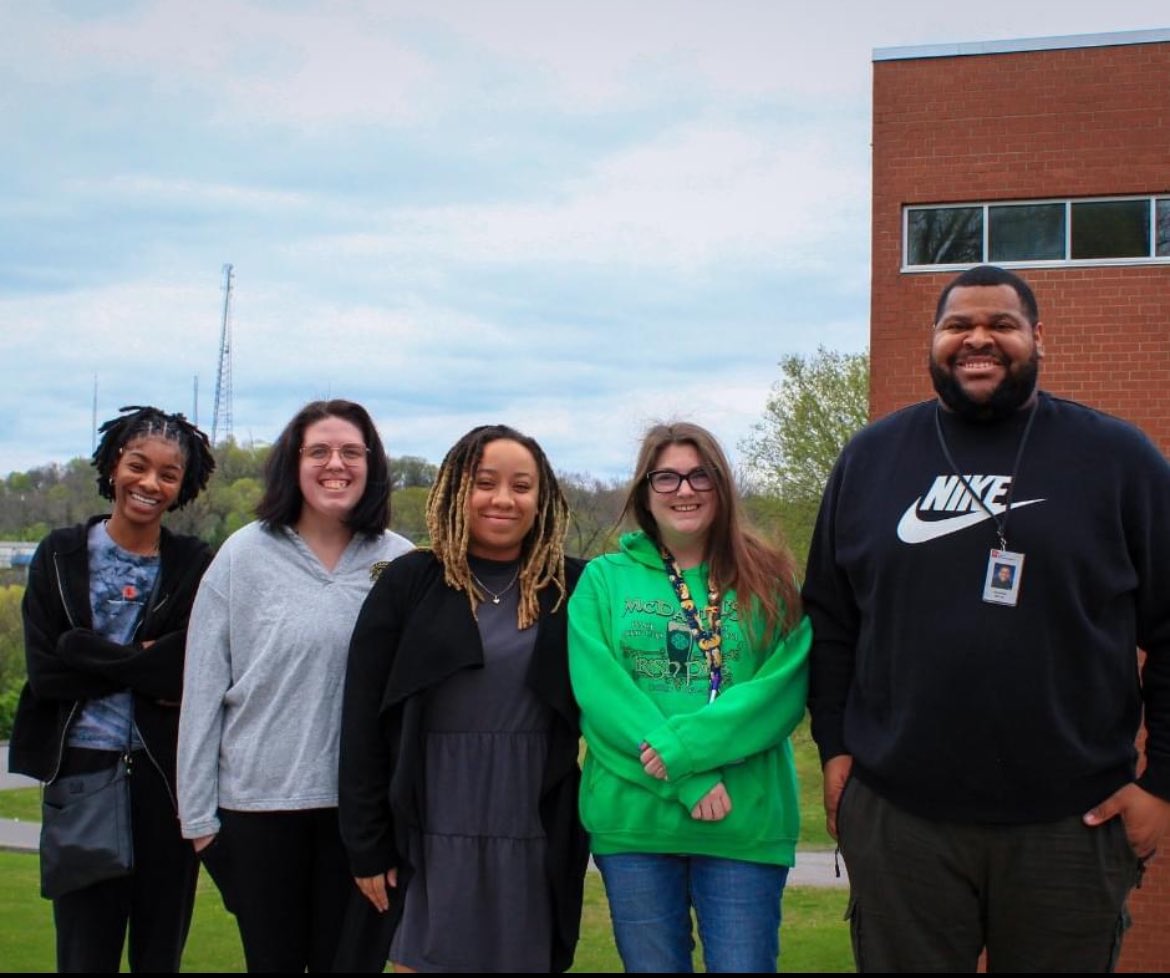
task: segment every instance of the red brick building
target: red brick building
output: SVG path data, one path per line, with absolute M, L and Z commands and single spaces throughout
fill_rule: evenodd
M 1134 421 L 1170 455 L 1170 30 L 880 50 L 874 52 L 871 340 L 871 416 L 933 395 L 926 368 L 934 306 L 940 288 L 959 270 L 985 261 L 1018 270 L 1035 289 L 1045 327 L 1046 356 L 1041 371 L 1041 387 Z M 1170 972 L 1170 851 L 1154 862 L 1130 905 L 1134 919 L 1119 970 Z

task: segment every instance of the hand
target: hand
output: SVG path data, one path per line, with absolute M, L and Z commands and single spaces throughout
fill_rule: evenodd
M 370 877 L 355 877 L 355 881 L 362 893 L 381 914 L 388 910 L 389 904 L 387 886 L 392 889 L 397 887 L 397 868 L 391 868 L 384 873 Z
M 217 835 L 213 834 L 206 835 L 194 838 L 191 840 L 195 854 L 198 854 L 208 847 L 214 840 Z
M 708 821 L 719 821 L 726 817 L 732 810 L 732 805 L 730 797 L 722 782 L 718 782 L 691 810 L 692 819 Z
M 1160 841 L 1170 828 L 1170 803 L 1146 791 L 1133 782 L 1124 786 L 1083 816 L 1084 824 L 1098 827 L 1117 815 L 1121 817 L 1131 849 L 1139 859 L 1147 859 L 1153 855 Z
M 668 773 L 665 765 L 657 751 L 647 743 L 642 742 L 640 760 L 647 774 L 661 780 L 668 780 Z
M 841 794 L 850 774 L 853 760 L 851 755 L 841 754 L 827 760 L 823 768 L 823 795 L 827 829 L 832 839 L 837 840 L 837 814 Z

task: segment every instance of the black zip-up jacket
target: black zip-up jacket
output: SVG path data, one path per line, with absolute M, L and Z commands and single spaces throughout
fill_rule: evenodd
M 357 620 L 349 652 L 340 749 L 339 812 L 341 832 L 354 876 L 372 876 L 397 866 L 399 884 L 391 893 L 390 911 L 379 917 L 356 889 L 344 947 L 334 967 L 343 971 L 382 971 L 413 871 L 405 855 L 411 828 L 423 825 L 420 796 L 423 779 L 422 721 L 428 692 L 456 671 L 483 666 L 482 641 L 466 595 L 446 585 L 442 566 L 430 551 L 415 551 L 392 561 L 374 585 Z M 567 659 L 567 601 L 552 613 L 557 589 L 548 586 L 540 592 L 536 644 L 526 680 L 528 687 L 555 712 L 538 809 L 548 842 L 547 865 L 553 928 L 551 972 L 563 972 L 571 966 L 579 932 L 584 874 L 588 863 L 588 839 L 578 816 L 579 766 L 579 711 L 570 686 Z M 566 559 L 566 585 L 571 593 L 583 567 L 582 560 Z
M 28 677 L 19 699 L 9 751 L 9 770 L 49 782 L 57 776 L 65 748 L 67 729 L 85 700 L 129 688 L 133 693 L 135 724 L 152 761 L 165 778 L 174 797 L 176 742 L 188 619 L 198 584 L 211 559 L 210 547 L 197 537 L 174 535 L 163 527 L 160 542 L 160 571 L 152 596 L 131 644 L 114 643 L 93 631 L 87 539 L 90 527 L 107 516 L 95 516 L 86 523 L 54 531 L 36 548 L 22 605 Z M 154 640 L 146 649 L 142 642 Z

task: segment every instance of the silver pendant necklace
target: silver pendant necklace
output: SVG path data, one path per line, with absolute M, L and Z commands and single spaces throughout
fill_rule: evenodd
M 519 567 L 517 567 L 512 579 L 502 590 L 497 593 L 488 588 L 478 577 L 474 572 L 470 573 L 475 582 L 486 594 L 490 596 L 494 605 L 499 605 L 503 596 L 515 585 L 519 574 Z

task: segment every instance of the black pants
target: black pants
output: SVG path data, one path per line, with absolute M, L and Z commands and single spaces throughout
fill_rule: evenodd
M 331 972 L 345 914 L 355 884 L 351 876 L 339 832 L 336 808 L 300 811 L 260 812 L 219 811 L 221 831 L 201 855 L 205 865 L 218 887 L 226 908 L 236 916 L 249 973 Z
M 182 839 L 174 806 L 165 782 L 143 750 L 133 753 L 131 772 L 131 815 L 135 867 L 131 876 L 101 882 L 53 900 L 58 972 L 118 972 L 129 928 L 128 962 L 132 972 L 178 972 L 193 910 L 199 865 L 189 842 Z M 115 763 L 119 753 L 69 748 L 62 766 L 63 775 L 97 770 Z

